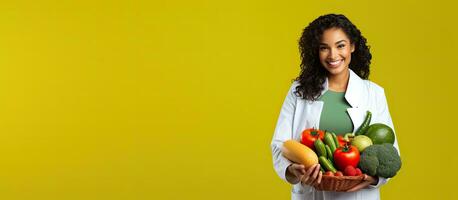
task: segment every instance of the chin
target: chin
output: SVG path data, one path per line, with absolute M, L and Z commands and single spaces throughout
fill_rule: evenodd
M 337 75 L 342 73 L 346 71 L 345 70 L 349 69 L 347 68 L 342 66 L 337 68 L 332 68 L 328 67 L 326 68 L 329 73 L 333 75 Z

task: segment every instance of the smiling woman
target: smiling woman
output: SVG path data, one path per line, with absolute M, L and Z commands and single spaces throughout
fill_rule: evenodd
M 362 182 L 345 192 L 321 191 L 314 187 L 321 183 L 323 175 L 318 164 L 307 168 L 300 164 L 294 163 L 282 156 L 281 148 L 285 140 L 300 140 L 303 131 L 312 128 L 317 128 L 323 130 L 331 130 L 339 135 L 354 131 L 362 124 L 368 110 L 373 114 L 371 123 L 382 123 L 388 125 L 394 130 L 385 95 L 383 88 L 368 80 L 370 62 L 372 57 L 365 39 L 359 30 L 343 15 L 330 14 L 321 16 L 308 25 L 304 30 L 299 42 L 302 60 L 300 75 L 295 80 L 291 87 L 283 104 L 271 144 L 275 170 L 281 178 L 293 185 L 292 199 L 330 199 L 347 200 L 360 199 L 371 200 L 380 199 L 379 187 L 387 182 L 383 177 L 364 175 Z M 393 146 L 399 151 L 396 138 Z
M 319 54 L 320 62 L 328 72 L 334 76 L 345 75 L 343 76 L 348 77 L 348 67 L 350 63 L 351 59 L 351 53 L 353 53 L 355 48 L 354 45 L 350 41 L 350 40 L 343 31 L 342 29 L 338 28 L 331 28 L 325 31 L 324 31 L 321 42 L 320 41 Z M 345 91 L 345 87 L 341 86 L 335 89 L 341 91 Z

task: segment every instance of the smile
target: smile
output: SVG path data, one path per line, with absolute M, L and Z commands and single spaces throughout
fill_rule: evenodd
M 340 65 L 341 63 L 342 61 L 343 63 L 343 59 L 335 61 L 327 61 L 327 62 L 331 67 L 335 67 Z

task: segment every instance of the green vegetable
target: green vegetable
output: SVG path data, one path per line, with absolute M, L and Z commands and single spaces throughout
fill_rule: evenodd
M 400 170 L 402 163 L 399 155 L 395 147 L 387 142 L 383 144 L 375 144 L 370 146 L 366 148 L 362 154 L 360 159 L 359 166 L 361 170 L 369 175 L 374 176 L 376 175 L 382 177 L 386 178 L 390 178 L 396 175 L 396 173 Z
M 332 171 L 334 173 L 337 171 L 332 164 L 333 163 L 329 161 L 326 157 L 320 156 L 319 158 L 319 162 L 321 165 L 322 166 L 323 166 L 325 170 L 330 171 Z
M 361 154 L 364 150 L 364 149 L 373 144 L 372 140 L 367 136 L 363 135 L 359 135 L 359 136 L 354 137 L 352 141 L 351 142 L 352 145 L 358 148 L 358 150 Z
M 329 132 L 325 132 L 324 139 L 324 143 L 328 145 L 329 145 L 330 148 L 332 153 L 336 150 L 337 147 L 335 143 L 334 144 L 334 140 L 332 134 Z
M 370 113 L 372 112 L 368 111 L 367 112 L 365 119 L 361 125 L 355 133 L 356 136 L 360 135 L 364 135 L 366 132 L 369 126 L 371 119 L 372 114 Z
M 340 147 L 336 134 L 331 132 L 333 139 L 334 142 L 336 146 L 336 149 Z
M 371 125 L 370 125 L 366 133 L 364 134 L 367 136 L 371 139 L 374 144 L 380 144 L 387 143 L 394 144 L 395 138 L 394 132 L 392 128 L 384 124 L 380 123 L 376 123 Z
M 375 156 L 369 156 L 366 154 L 367 155 L 362 155 L 360 159 L 359 165 L 362 171 L 363 171 L 367 174 L 373 176 L 375 176 L 377 172 L 377 167 L 379 166 L 379 162 L 377 157 Z
M 333 153 L 328 145 L 325 145 L 326 153 L 327 151 L 327 155 L 328 161 L 329 159 L 332 163 L 333 161 Z
M 326 149 L 324 144 L 321 140 L 321 139 L 318 138 L 314 143 L 315 149 L 318 154 L 318 156 L 322 156 L 327 157 L 327 154 Z
M 344 140 L 348 142 L 348 141 L 352 141 L 350 140 L 356 136 L 352 133 L 346 133 L 343 137 Z

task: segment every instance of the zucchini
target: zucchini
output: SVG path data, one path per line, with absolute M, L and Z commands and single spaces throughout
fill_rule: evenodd
M 331 132 L 335 145 L 336 145 L 336 149 L 340 147 L 336 134 Z
M 372 114 L 370 113 L 372 112 L 368 111 L 367 112 L 365 119 L 361 125 L 355 133 L 355 136 L 362 135 L 364 135 L 366 133 L 370 123 Z
M 332 164 L 333 163 L 329 161 L 326 157 L 320 156 L 319 158 L 319 162 L 324 169 L 328 171 L 332 171 L 334 174 L 336 171 L 336 170 Z
M 322 156 L 327 157 L 327 154 L 326 149 L 324 143 L 320 140 L 322 139 L 317 138 L 319 139 L 315 140 L 314 144 L 316 152 L 317 152 L 318 156 Z
M 329 146 L 327 145 L 325 145 L 326 150 L 327 154 L 328 161 L 329 159 L 332 163 L 333 161 L 333 152 L 331 152 L 331 150 Z
M 332 154 L 336 149 L 337 148 L 332 135 L 330 132 L 325 132 L 324 141 L 324 143 L 328 145 L 330 147 Z

